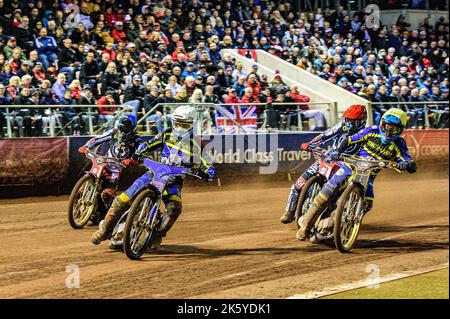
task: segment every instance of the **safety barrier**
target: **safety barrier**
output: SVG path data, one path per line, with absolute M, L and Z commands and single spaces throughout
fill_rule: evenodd
M 0 139 L 0 198 L 10 198 L 15 196 L 53 195 L 68 194 L 76 181 L 89 168 L 90 162 L 78 152 L 78 148 L 85 144 L 90 137 L 86 136 L 60 137 L 9 139 Z M 267 175 L 271 176 L 281 174 L 294 177 L 299 174 L 312 163 L 311 154 L 299 150 L 299 145 L 309 141 L 320 133 L 314 132 L 300 132 L 296 133 L 287 133 L 239 134 L 231 136 L 223 135 L 211 135 L 201 136 L 207 149 L 212 143 L 215 147 L 205 150 L 205 154 L 215 163 L 218 177 L 238 181 L 242 178 Z M 449 154 L 449 130 L 433 130 L 406 130 L 404 135 L 410 154 L 420 163 L 431 162 L 435 164 L 447 163 Z M 120 188 L 128 187 L 145 169 L 141 167 L 133 167 L 126 170 L 122 180 Z M 155 152 L 151 157 L 154 161 L 159 159 L 160 152 Z M 143 136 L 144 141 L 151 136 Z M 106 149 L 99 149 L 100 154 Z

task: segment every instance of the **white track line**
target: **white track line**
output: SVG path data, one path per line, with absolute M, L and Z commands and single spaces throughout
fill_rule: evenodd
M 422 270 L 408 271 L 397 274 L 393 274 L 380 278 L 368 280 L 368 279 L 355 282 L 339 286 L 327 288 L 327 289 L 317 292 L 312 291 L 304 294 L 300 294 L 289 297 L 286 299 L 313 299 L 335 294 L 348 291 L 371 286 L 386 282 L 392 281 L 400 279 L 414 276 L 435 271 L 448 268 L 450 263 L 446 263 L 441 265 L 420 269 Z

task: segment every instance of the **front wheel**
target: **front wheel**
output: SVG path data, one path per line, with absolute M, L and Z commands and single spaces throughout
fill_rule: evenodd
M 90 219 L 92 214 L 95 210 L 97 206 L 98 197 L 98 193 L 96 179 L 92 175 L 86 174 L 78 181 L 74 187 L 70 196 L 68 207 L 68 219 L 70 224 L 74 229 L 78 229 L 83 228 L 87 224 Z
M 344 191 L 339 200 L 335 213 L 334 236 L 335 244 L 338 250 L 343 253 L 347 253 L 351 251 L 355 244 L 359 233 L 361 222 L 359 215 L 364 205 L 364 197 L 363 192 L 360 186 L 356 184 L 351 184 Z
M 150 190 L 146 190 L 141 192 L 134 201 L 129 211 L 124 228 L 123 239 L 123 248 L 128 258 L 135 260 L 139 259 L 156 237 L 154 230 L 159 223 L 160 217 L 154 193 Z
M 296 223 L 298 228 L 300 228 L 301 217 L 304 216 L 311 205 L 314 199 L 318 194 L 322 188 L 324 182 L 324 178 L 318 175 L 314 175 L 316 176 L 311 177 L 304 186 L 300 194 L 296 211 L 295 218 Z

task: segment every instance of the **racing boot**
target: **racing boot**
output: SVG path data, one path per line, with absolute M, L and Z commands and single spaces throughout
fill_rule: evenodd
M 291 186 L 291 191 L 288 198 L 288 202 L 284 212 L 280 219 L 280 223 L 286 224 L 291 223 L 295 218 L 295 212 L 297 207 L 299 195 L 304 184 L 304 180 L 303 178 L 299 178 L 295 184 Z
M 306 240 L 309 234 L 309 231 L 316 218 L 317 218 L 322 211 L 329 197 L 321 192 L 315 197 L 313 202 L 306 213 L 304 218 L 301 223 L 296 235 L 297 240 L 302 241 Z
M 163 239 L 174 224 L 181 213 L 182 207 L 181 202 L 175 201 L 168 201 L 166 205 L 166 211 L 164 215 L 160 225 L 156 232 L 157 236 L 149 249 L 151 250 L 155 250 L 159 248 Z
M 125 212 L 129 205 L 125 202 L 121 200 L 121 196 L 114 198 L 111 207 L 105 217 L 104 222 L 100 224 L 99 230 L 98 230 L 92 234 L 91 239 L 92 243 L 96 245 L 100 244 L 103 241 L 109 238 L 109 237 L 121 215 Z

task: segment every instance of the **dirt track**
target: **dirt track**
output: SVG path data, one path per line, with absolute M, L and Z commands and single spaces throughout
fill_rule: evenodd
M 408 176 L 404 174 L 394 179 L 389 176 L 380 176 L 375 185 L 375 207 L 365 219 L 365 223 L 359 238 L 358 248 L 351 254 L 341 254 L 331 247 L 296 242 L 295 237 L 295 225 L 281 225 L 278 219 L 284 207 L 289 188 L 289 181 L 259 186 L 213 188 L 211 192 L 186 190 L 184 194 L 184 209 L 183 214 L 166 239 L 163 251 L 145 254 L 141 261 L 129 261 L 123 253 L 109 251 L 106 243 L 99 246 L 91 245 L 89 238 L 95 227 L 90 226 L 83 230 L 72 230 L 66 219 L 67 197 L 32 198 L 0 201 L 0 298 L 94 298 L 98 297 L 121 298 L 283 298 L 367 278 L 366 267 L 372 263 L 380 267 L 380 275 L 441 265 L 448 262 L 448 232 L 449 194 L 448 175 L 441 177 Z M 69 263 L 80 266 L 81 288 L 67 290 L 65 268 Z

